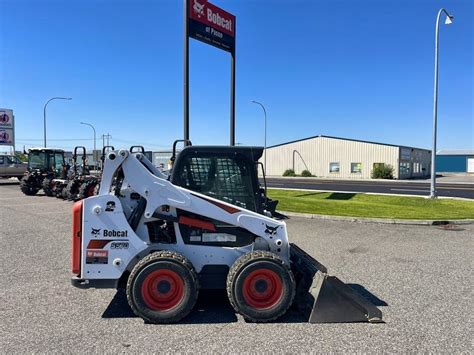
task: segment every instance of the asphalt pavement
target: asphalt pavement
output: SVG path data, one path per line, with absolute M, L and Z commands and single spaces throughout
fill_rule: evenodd
M 274 188 L 301 189 L 327 191 L 350 192 L 381 193 L 385 194 L 430 196 L 430 183 L 425 181 L 424 182 L 404 180 L 389 181 L 391 180 L 380 181 L 366 180 L 368 181 L 356 180 L 332 180 L 308 178 L 299 178 L 267 177 L 267 187 Z M 472 183 L 437 183 L 438 196 L 455 197 L 474 199 L 474 176 Z
M 406 353 L 411 352 L 468 353 L 473 351 L 472 302 L 472 258 L 474 225 L 448 226 L 443 227 L 372 224 L 291 218 L 287 220 L 290 238 L 328 267 L 330 273 L 366 291 L 383 312 L 384 324 L 355 323 L 351 324 L 308 324 L 295 309 L 276 322 L 268 324 L 249 324 L 232 311 L 224 293 L 202 294 L 194 311 L 179 324 L 165 325 L 146 324 L 132 313 L 122 292 L 114 290 L 80 290 L 70 286 L 70 224 L 72 203 L 42 196 L 23 197 L 17 185 L 0 185 L 0 353 L 101 352 L 113 353 L 124 352 L 190 352 L 194 353 L 225 352 L 281 352 L 290 353 L 311 352 Z

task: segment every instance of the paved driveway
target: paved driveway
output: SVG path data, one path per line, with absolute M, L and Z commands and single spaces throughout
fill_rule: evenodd
M 330 273 L 338 276 L 346 282 L 362 286 L 376 297 L 384 314 L 385 324 L 309 324 L 295 311 L 290 312 L 282 319 L 272 324 L 250 324 L 234 314 L 223 293 L 202 295 L 194 312 L 179 325 L 149 325 L 133 315 L 128 307 L 123 293 L 112 290 L 78 290 L 69 285 L 70 213 L 71 203 L 41 196 L 27 197 L 20 194 L 18 185 L 0 185 L 0 348 L 2 353 L 34 352 L 201 352 L 354 352 L 472 352 L 472 267 L 474 226 L 468 225 L 452 228 L 367 224 L 299 219 L 293 218 L 287 221 L 291 239 L 309 252 L 329 268 Z

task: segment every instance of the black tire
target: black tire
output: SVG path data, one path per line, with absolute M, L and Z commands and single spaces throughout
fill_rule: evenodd
M 80 180 L 74 180 L 76 179 L 69 181 L 66 187 L 65 186 L 65 191 L 63 194 L 63 198 L 72 201 L 76 201 L 78 198 L 79 189 L 81 182 Z
M 254 251 L 244 255 L 237 259 L 230 269 L 227 278 L 227 292 L 230 303 L 237 312 L 243 315 L 245 319 L 254 322 L 268 322 L 276 319 L 286 313 L 288 309 L 292 304 L 295 294 L 295 280 L 292 272 L 289 266 L 283 262 L 283 260 L 274 253 L 267 251 Z
M 60 185 L 60 186 L 55 187 L 54 191 L 53 189 L 53 195 L 57 198 L 61 198 L 62 200 L 63 196 L 63 192 L 65 188 L 66 187 L 64 187 Z
M 50 178 L 46 178 L 43 180 L 42 187 L 42 188 L 46 196 L 52 197 L 54 195 L 52 187 L 52 179 Z
M 143 258 L 133 269 L 128 279 L 126 289 L 128 302 L 134 313 L 146 321 L 152 323 L 169 323 L 176 322 L 187 316 L 194 306 L 197 300 L 199 287 L 197 275 L 192 265 L 185 257 L 178 253 L 171 251 L 158 251 Z
M 64 199 L 62 200 L 67 200 L 68 198 L 68 193 L 67 186 L 63 187 L 60 191 L 60 193 L 58 197 Z
M 26 195 L 31 196 L 36 194 L 39 190 L 40 189 L 36 186 L 36 182 L 34 178 L 30 175 L 24 175 L 20 182 L 20 188 L 22 192 Z
M 96 195 L 95 194 L 95 188 L 97 184 L 97 181 L 93 180 L 88 180 L 81 184 L 78 193 L 78 198 L 79 200 L 84 199 L 88 197 Z

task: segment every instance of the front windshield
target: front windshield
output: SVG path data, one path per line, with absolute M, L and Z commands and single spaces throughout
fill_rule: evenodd
M 45 152 L 33 151 L 35 152 L 30 152 L 28 156 L 28 164 L 29 168 L 34 169 L 44 169 L 47 165 Z

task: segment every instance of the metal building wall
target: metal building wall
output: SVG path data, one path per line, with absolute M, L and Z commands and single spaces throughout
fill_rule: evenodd
M 436 159 L 436 168 L 437 172 L 450 172 L 463 173 L 467 172 L 467 166 L 468 156 L 464 155 L 441 155 L 437 154 Z
M 313 174 L 319 177 L 336 178 L 370 178 L 374 163 L 380 163 L 389 164 L 394 167 L 394 178 L 398 178 L 398 169 L 399 147 L 379 144 L 326 137 L 322 136 L 269 148 L 267 150 L 267 175 L 281 176 L 286 169 L 294 168 L 296 173 L 300 174 L 302 170 L 307 169 Z M 351 163 L 362 163 L 362 173 L 351 173 Z M 329 173 L 329 166 L 331 162 L 339 162 L 340 169 L 338 173 L 335 172 Z

